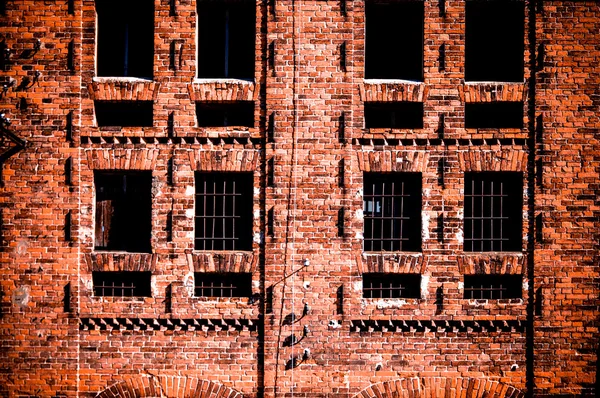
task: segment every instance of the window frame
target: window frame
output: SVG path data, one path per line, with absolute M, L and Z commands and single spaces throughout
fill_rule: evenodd
M 380 252 L 422 252 L 422 172 L 396 172 L 392 173 L 364 172 L 363 177 L 363 251 L 375 253 Z M 417 234 L 404 233 L 405 229 L 417 230 Z M 405 192 L 405 183 L 408 183 L 409 194 Z M 398 182 L 400 186 L 400 192 L 395 189 Z M 391 202 L 386 203 L 385 198 L 392 198 Z M 385 183 L 391 183 L 391 187 L 387 189 Z M 377 210 L 377 204 L 380 200 L 380 211 Z M 386 249 L 385 245 L 386 241 L 391 245 Z M 375 229 L 380 231 L 380 235 L 376 235 Z M 400 215 L 395 211 L 400 207 Z M 409 207 L 405 214 L 405 206 Z M 396 225 L 398 220 L 401 225 Z M 378 217 L 376 213 L 382 214 Z
M 243 272 L 194 272 L 194 297 L 223 298 L 249 298 L 252 294 L 252 274 Z M 219 289 L 221 294 L 203 294 L 206 289 L 212 292 Z M 224 290 L 229 291 L 229 295 L 225 293 Z M 209 282 L 206 286 L 203 282 Z M 221 286 L 214 286 L 215 283 Z M 239 294 L 233 294 L 240 292 Z
M 474 300 L 496 300 L 519 299 L 523 299 L 523 277 L 519 274 L 465 274 L 463 278 L 464 282 L 463 293 L 463 299 Z M 473 297 L 478 294 L 480 297 Z M 479 287 L 474 286 L 479 285 Z
M 253 251 L 253 239 L 254 219 L 253 215 L 254 201 L 254 176 L 252 172 L 214 172 L 196 171 L 194 177 L 195 182 L 194 241 L 194 250 L 201 251 Z M 224 183 L 223 193 L 217 192 L 217 183 Z M 205 206 L 209 197 L 215 197 L 211 205 Z M 233 192 L 227 192 L 230 186 L 228 182 L 233 184 Z M 215 229 L 223 235 L 215 237 Z M 211 229 L 212 233 L 207 237 L 207 228 Z M 207 182 L 213 184 L 211 193 Z M 233 213 L 226 213 L 229 205 Z M 221 198 L 221 205 L 217 202 L 216 198 Z M 204 215 L 200 214 L 200 208 L 204 209 Z M 202 190 L 200 186 L 200 182 L 204 182 Z M 232 201 L 227 201 L 226 197 L 231 197 Z M 202 233 L 199 223 L 202 222 Z M 220 220 L 221 226 L 216 224 Z M 235 201 L 238 196 L 241 200 Z M 237 218 L 240 222 L 236 225 Z M 235 186 L 239 182 L 240 187 Z M 220 212 L 224 214 L 212 214 Z M 210 219 L 214 220 L 212 225 Z
M 93 271 L 92 274 L 93 297 L 137 298 L 152 297 L 151 279 L 153 274 L 149 271 Z M 115 286 L 115 282 L 120 279 L 121 286 Z M 131 292 L 131 294 L 123 294 L 126 292 Z M 121 294 L 116 294 L 118 290 Z M 98 285 L 101 281 L 102 285 Z M 110 282 L 110 285 L 105 284 Z M 103 293 L 99 294 L 100 290 Z
M 522 252 L 523 248 L 523 172 L 485 171 L 483 172 L 466 172 L 464 178 L 463 251 L 472 253 L 493 252 Z M 475 183 L 480 183 L 479 193 L 472 192 L 476 187 Z M 500 183 L 499 191 L 494 187 L 494 183 Z M 494 198 L 500 198 L 500 203 L 494 202 Z M 500 221 L 498 226 L 494 221 Z M 485 242 L 489 242 L 488 248 Z
M 363 299 L 421 299 L 421 282 L 422 278 L 421 274 L 411 273 L 362 273 L 362 283 Z M 389 286 L 384 287 L 384 283 Z M 374 287 L 377 283 L 379 286 Z

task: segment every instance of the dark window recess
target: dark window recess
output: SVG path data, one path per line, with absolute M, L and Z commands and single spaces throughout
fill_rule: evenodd
M 103 172 L 95 172 L 96 206 L 95 235 L 95 250 L 103 250 L 137 252 L 150 252 L 151 220 L 151 193 L 152 177 L 150 171 Z
M 233 126 L 254 127 L 254 102 L 248 101 L 240 101 L 238 102 L 217 102 L 219 103 L 196 102 L 196 108 L 198 127 L 222 127 Z
M 196 205 L 195 228 L 195 250 L 252 250 L 253 194 L 253 177 L 251 173 L 209 173 L 197 172 L 196 177 Z
M 251 1 L 207 1 L 199 0 L 198 5 L 198 78 L 229 78 L 254 79 L 255 43 L 255 3 Z
M 251 297 L 251 273 L 211 273 L 195 272 L 195 296 L 216 297 Z
M 153 105 L 152 101 L 95 101 L 95 107 L 96 119 L 98 127 L 153 127 Z
M 364 250 L 368 252 L 375 251 L 421 251 L 421 173 L 391 173 L 387 174 L 371 173 L 364 173 L 363 211 L 364 217 Z
M 405 0 L 390 2 L 368 1 L 366 5 L 366 13 L 365 22 L 366 26 L 365 59 L 365 79 L 400 79 L 421 81 L 423 77 L 424 19 L 424 2 Z
M 468 252 L 514 251 L 522 251 L 522 232 L 523 178 L 522 173 L 512 172 L 481 172 L 481 173 L 465 173 L 464 207 L 464 250 Z
M 139 271 L 126 271 L 122 272 L 106 271 L 98 271 L 92 273 L 93 285 L 93 292 L 94 296 L 129 297 L 151 297 L 151 272 Z
M 521 82 L 524 78 L 524 25 L 525 17 L 524 9 L 525 1 L 487 0 L 467 0 L 466 5 L 465 69 L 465 81 L 494 81 Z
M 364 106 L 365 128 L 386 128 L 409 129 L 419 129 L 423 128 L 423 103 L 417 102 L 365 102 Z
M 420 298 L 420 291 L 421 275 L 417 274 L 403 274 L 381 273 L 363 273 L 363 298 Z
M 137 2 L 129 0 L 104 0 L 96 1 L 97 19 L 97 76 L 107 76 L 152 78 L 153 74 L 154 52 L 154 9 L 152 1 Z
M 464 299 L 513 299 L 522 297 L 522 275 L 464 275 Z
M 465 128 L 523 128 L 523 102 L 484 102 L 480 103 L 465 103 Z

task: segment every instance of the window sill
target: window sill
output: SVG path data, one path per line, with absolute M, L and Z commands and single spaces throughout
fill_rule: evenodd
M 212 101 L 219 102 L 250 101 L 255 101 L 258 94 L 254 80 L 230 79 L 225 78 L 221 79 L 195 79 L 189 87 L 191 100 L 198 102 L 208 102 Z
M 457 261 L 460 273 L 465 275 L 480 274 L 522 274 L 526 266 L 527 254 L 520 252 L 464 252 L 457 257 Z
M 156 97 L 160 88 L 160 83 L 156 82 L 151 79 L 128 77 L 94 77 L 91 83 L 88 87 L 93 100 L 98 101 L 153 101 Z
M 360 271 L 366 273 L 423 273 L 425 269 L 425 263 L 423 253 L 419 252 L 363 252 L 359 266 Z
M 362 84 L 359 87 L 361 100 L 364 102 L 423 102 L 427 95 L 428 89 L 424 82 L 420 81 L 393 79 L 364 79 Z
M 459 90 L 459 94 L 464 102 L 493 102 L 497 101 L 522 102 L 526 99 L 526 94 L 527 88 L 525 82 L 505 82 L 483 81 L 476 81 L 478 82 L 468 81 L 470 82 L 465 82 Z
M 118 76 L 95 76 L 91 81 L 100 83 L 115 82 L 127 82 L 131 83 L 142 82 L 153 82 L 153 79 L 149 77 L 130 77 L 122 76 L 124 77 Z

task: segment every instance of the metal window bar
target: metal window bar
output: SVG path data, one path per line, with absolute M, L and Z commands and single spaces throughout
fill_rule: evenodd
M 372 281 L 367 283 L 367 285 L 363 287 L 364 294 L 362 295 L 366 298 L 396 298 L 403 297 L 406 287 L 398 283 L 390 282 L 377 281 L 377 282 Z
M 201 282 L 195 286 L 195 296 L 222 297 L 234 297 L 237 295 L 233 293 L 239 288 L 235 285 L 226 283 L 222 281 L 218 282 L 212 281 L 207 282 Z
M 504 299 L 508 290 L 503 284 L 493 285 L 494 284 L 486 285 L 482 284 L 478 286 L 465 287 L 465 297 L 471 299 Z
M 400 274 L 378 273 L 373 274 L 367 273 L 363 275 L 363 298 L 420 298 L 420 275 L 416 274 Z
M 405 185 L 404 181 L 397 183 L 393 181 L 387 184 L 391 184 L 391 193 L 386 194 L 386 181 L 378 181 L 371 184 L 371 194 L 364 194 L 364 222 L 371 225 L 370 232 L 371 236 L 364 235 L 365 251 L 400 251 L 404 249 L 404 243 L 410 239 L 404 227 L 405 221 L 411 220 L 411 216 L 405 215 L 405 198 L 409 198 L 411 195 L 405 192 Z M 376 194 L 378 185 L 381 187 L 381 194 Z M 381 211 L 377 212 L 377 207 L 380 203 Z M 400 186 L 399 193 L 395 192 L 398 185 Z M 386 205 L 389 206 L 389 211 L 386 211 Z M 378 234 L 375 229 L 379 229 Z
M 197 206 L 196 223 L 198 230 L 196 234 L 196 250 L 242 250 L 247 242 L 246 236 L 242 236 L 239 225 L 247 215 L 240 214 L 244 199 L 243 184 L 234 178 L 220 178 L 217 176 L 204 178 L 201 190 L 196 195 L 196 203 L 202 206 Z
M 135 295 L 136 286 L 134 282 L 114 281 L 102 281 L 102 284 L 96 285 L 94 287 L 94 295 L 97 296 L 125 297 L 134 297 Z
M 199 273 L 195 274 L 195 287 L 194 294 L 198 297 L 223 297 L 227 298 L 236 297 L 249 297 L 251 293 L 251 278 L 250 274 L 242 273 L 225 273 L 221 274 L 209 273 Z
M 505 224 L 511 219 L 503 214 L 504 204 L 504 199 L 510 196 L 504 192 L 504 182 L 500 182 L 480 180 L 480 192 L 476 191 L 476 182 L 473 178 L 471 181 L 471 194 L 465 194 L 465 208 L 469 209 L 469 214 L 465 214 L 466 231 L 465 242 L 465 249 L 468 251 L 503 251 L 503 242 L 511 240 L 506 233 Z M 489 187 L 490 193 L 486 194 L 486 183 Z M 489 210 L 489 215 L 486 215 L 486 210 Z M 495 200 L 499 201 L 495 207 Z M 479 209 L 477 209 L 477 202 L 479 202 Z M 495 227 L 498 227 L 498 235 Z

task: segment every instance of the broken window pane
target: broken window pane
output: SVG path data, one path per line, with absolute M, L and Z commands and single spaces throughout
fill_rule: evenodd
M 195 272 L 195 296 L 218 297 L 251 297 L 251 273 L 213 273 Z
M 493 275 L 464 275 L 464 299 L 513 299 L 522 297 L 522 276 L 513 274 Z
M 153 74 L 154 52 L 154 7 L 152 1 L 114 0 L 96 0 L 97 20 L 97 76 L 152 78 Z
M 364 221 L 364 251 L 421 251 L 421 173 L 364 173 L 363 209 Z
M 406 274 L 384 273 L 363 273 L 363 298 L 421 298 L 420 292 L 421 274 Z
M 197 172 L 196 177 L 196 206 L 195 229 L 195 250 L 252 250 L 253 202 L 253 178 L 252 173 L 211 173 Z
M 464 250 L 469 252 L 512 251 L 522 251 L 522 214 L 523 178 L 522 173 L 514 172 L 472 172 L 465 174 L 464 210 Z
M 96 171 L 94 178 L 96 194 L 95 249 L 102 250 L 136 252 L 150 252 L 151 222 L 151 191 L 152 179 L 150 171 L 129 171 L 125 172 L 107 171 Z
M 388 2 L 376 1 L 367 1 L 365 21 L 366 28 L 365 37 L 365 79 L 398 79 L 418 81 L 423 81 L 423 47 L 424 25 L 424 1 L 401 0 Z
M 250 1 L 213 1 L 199 0 L 198 5 L 198 78 L 225 78 L 254 79 L 255 43 L 255 3 Z
M 524 28 L 525 18 L 524 8 L 525 2 L 516 0 L 467 0 L 466 5 L 465 70 L 465 81 L 489 81 L 522 82 L 524 78 Z

